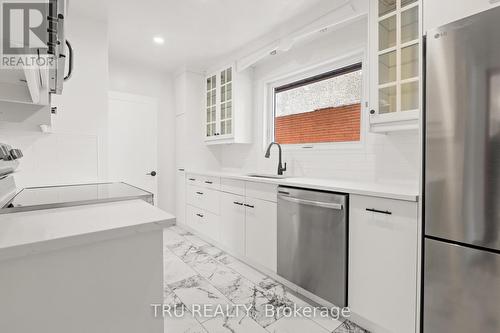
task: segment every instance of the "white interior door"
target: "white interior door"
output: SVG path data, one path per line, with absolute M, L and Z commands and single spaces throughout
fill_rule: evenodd
M 155 99 L 149 97 L 115 92 L 109 92 L 108 123 L 108 178 L 112 181 L 122 181 L 151 192 L 157 197 L 157 112 L 158 107 Z

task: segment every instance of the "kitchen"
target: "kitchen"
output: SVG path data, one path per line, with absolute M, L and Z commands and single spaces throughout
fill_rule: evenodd
M 0 295 L 0 326 L 11 332 L 138 332 L 439 332 L 500 331 L 498 223 L 498 141 L 497 45 L 493 42 L 499 1 L 373 0 L 309 0 L 251 1 L 197 0 L 175 1 L 59 0 L 39 2 L 49 31 L 42 33 L 42 47 L 19 43 L 33 55 L 58 59 L 55 66 L 1 67 L 0 88 Z M 35 1 L 3 1 L 2 12 L 36 9 Z M 16 46 L 5 21 L 2 26 L 2 57 Z M 285 313 L 294 306 L 302 308 L 302 316 Z M 201 312 L 209 306 L 226 309 L 220 313 Z M 326 316 L 305 310 L 329 309 Z M 26 299 L 37 313 L 26 313 Z M 183 311 L 181 317 L 172 315 L 171 309 Z M 22 50 L 9 56 L 23 58 Z

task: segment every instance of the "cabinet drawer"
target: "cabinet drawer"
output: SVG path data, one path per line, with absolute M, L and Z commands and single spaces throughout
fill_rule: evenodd
M 219 233 L 220 228 L 219 225 L 219 217 L 216 215 L 199 208 L 187 205 L 186 213 L 186 217 L 187 223 L 190 227 L 202 234 L 207 236 L 213 240 L 218 241 L 220 240 Z
M 273 202 L 277 202 L 277 185 L 273 184 L 260 183 L 254 182 L 249 182 L 247 181 L 245 185 L 245 191 L 246 197 L 259 199 Z
M 220 189 L 220 177 L 204 175 L 199 174 L 189 173 L 186 177 L 186 181 L 188 185 L 194 185 L 212 189 Z
M 245 195 L 245 183 L 244 181 L 231 179 L 222 178 L 221 181 L 221 191 L 238 195 L 243 196 Z
M 186 198 L 187 203 L 193 206 L 215 214 L 219 214 L 220 210 L 220 194 L 218 191 L 199 186 L 187 185 Z
M 216 190 L 220 189 L 220 185 L 221 181 L 220 177 L 210 176 L 206 176 L 204 175 L 200 177 L 201 185 L 207 188 L 216 189 Z
M 192 174 L 188 173 L 186 176 L 186 183 L 192 185 L 201 185 L 201 176 L 196 174 Z

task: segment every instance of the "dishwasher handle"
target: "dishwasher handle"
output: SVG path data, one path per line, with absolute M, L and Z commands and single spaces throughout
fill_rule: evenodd
M 279 195 L 279 198 L 283 199 L 283 200 L 295 203 L 325 208 L 337 210 L 343 210 L 343 204 L 314 201 L 310 200 L 300 199 L 292 197 Z

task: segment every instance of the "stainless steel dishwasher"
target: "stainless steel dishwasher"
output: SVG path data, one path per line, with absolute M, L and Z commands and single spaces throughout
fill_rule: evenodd
M 347 213 L 348 195 L 327 192 L 299 189 L 279 186 L 278 194 L 278 275 L 329 302 L 340 307 L 347 306 Z

